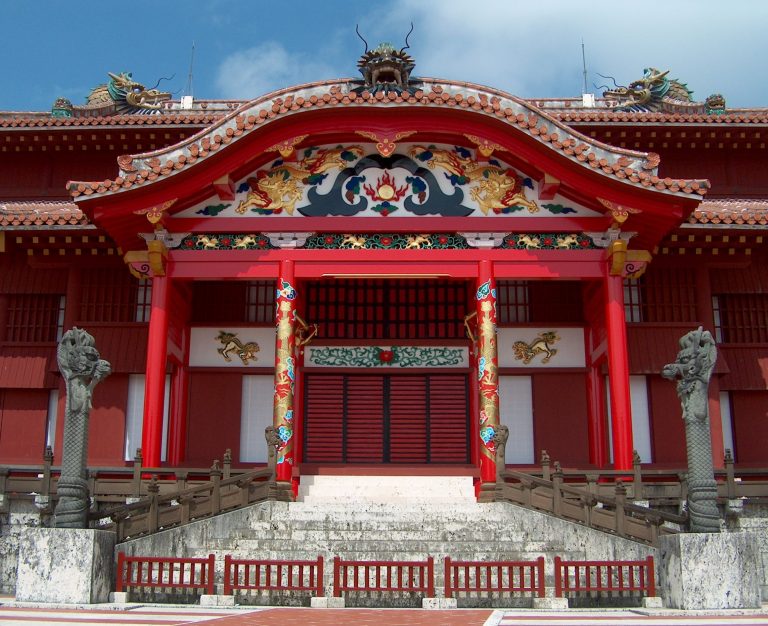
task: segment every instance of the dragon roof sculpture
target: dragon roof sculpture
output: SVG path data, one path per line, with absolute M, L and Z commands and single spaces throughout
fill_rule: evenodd
M 171 93 L 159 91 L 156 87 L 148 89 L 142 84 L 132 80 L 132 74 L 126 71 L 119 74 L 107 73 L 111 80 L 107 83 L 99 85 L 91 90 L 85 105 L 80 106 L 74 105 L 66 98 L 58 98 L 52 108 L 52 116 L 57 117 L 85 117 L 122 114 L 150 114 L 159 112 L 165 102 L 171 98 Z
M 610 101 L 616 102 L 616 110 L 636 112 L 676 112 L 699 113 L 725 113 L 725 98 L 719 94 L 714 94 L 708 97 L 705 102 L 697 102 L 692 99 L 693 92 L 683 83 L 676 79 L 668 78 L 669 70 L 663 72 L 655 68 L 645 68 L 643 78 L 634 81 L 627 86 L 617 86 L 603 92 L 603 97 Z
M 410 75 L 415 65 L 413 58 L 404 51 L 409 47 L 408 38 L 413 30 L 413 24 L 405 40 L 406 45 L 398 51 L 391 43 L 383 42 L 372 50 L 368 51 L 368 45 L 357 30 L 358 35 L 366 45 L 365 51 L 358 62 L 358 68 L 363 76 L 363 81 L 353 81 L 360 86 L 352 90 L 357 92 L 368 91 L 374 94 L 379 91 L 386 93 L 392 91 L 398 94 L 405 92 L 413 93 L 416 89 L 410 86 Z

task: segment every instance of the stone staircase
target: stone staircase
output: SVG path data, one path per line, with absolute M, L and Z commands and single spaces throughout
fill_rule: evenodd
M 479 503 L 465 493 L 452 499 L 404 496 L 397 498 L 382 488 L 352 500 L 318 489 L 301 494 L 304 502 L 266 502 L 121 543 L 116 549 L 134 555 L 171 556 L 205 556 L 211 553 L 216 554 L 217 581 L 221 583 L 224 557 L 312 560 L 321 554 L 325 560 L 325 581 L 327 595 L 331 595 L 334 556 L 364 560 L 424 560 L 428 555 L 435 558 L 436 583 L 439 597 L 443 583 L 443 558 L 448 555 L 455 560 L 530 560 L 545 555 L 547 587 L 553 586 L 553 562 L 556 555 L 573 559 L 642 559 L 657 552 L 655 548 L 605 533 L 505 502 Z M 414 599 L 398 599 L 391 604 L 401 606 Z M 493 599 L 481 599 L 482 606 L 494 606 Z M 478 606 L 478 602 L 459 599 L 460 604 Z M 509 597 L 499 600 L 500 605 L 510 606 Z M 382 599 L 375 599 L 377 605 L 382 606 Z M 367 604 L 363 597 L 357 604 Z M 521 601 L 530 604 L 530 597 Z

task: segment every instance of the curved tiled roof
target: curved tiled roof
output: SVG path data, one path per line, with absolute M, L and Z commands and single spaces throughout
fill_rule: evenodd
M 43 116 L 26 116 L 10 118 L 0 118 L 0 128 L 45 128 L 68 127 L 97 126 L 135 126 L 158 125 L 181 125 L 186 124 L 193 125 L 210 124 L 224 116 L 222 112 L 205 113 L 201 112 L 184 111 L 184 112 L 161 113 L 156 115 L 122 115 L 83 117 L 54 117 L 49 115 Z
M 61 227 L 71 226 L 78 227 L 89 226 L 90 222 L 74 202 L 60 201 L 38 201 L 34 202 L 12 202 L 0 203 L 0 228 L 42 228 L 56 226 Z M 716 225 L 749 225 L 764 226 L 768 225 L 768 199 L 719 199 L 717 200 L 704 200 L 688 218 L 687 223 L 693 225 L 701 224 Z
M 0 202 L 0 228 L 12 229 L 17 228 L 77 227 L 90 226 L 89 220 L 74 202 L 58 201 L 28 201 L 26 202 Z
M 692 123 L 720 125 L 725 124 L 768 124 L 768 109 L 742 110 L 733 110 L 720 114 L 673 112 L 629 112 L 607 109 L 581 109 L 569 110 L 563 110 L 551 111 L 551 114 L 566 123 L 620 123 L 643 124 L 641 123 L 656 124 Z
M 251 101 L 194 136 L 178 144 L 150 153 L 123 156 L 118 159 L 121 174 L 113 180 L 71 182 L 68 187 L 74 198 L 119 192 L 169 176 L 214 153 L 221 147 L 235 141 L 259 125 L 308 109 L 356 106 L 392 107 L 404 104 L 437 108 L 467 109 L 501 120 L 519 129 L 537 141 L 587 167 L 638 186 L 671 192 L 703 196 L 709 186 L 708 181 L 664 178 L 657 177 L 658 155 L 617 148 L 582 135 L 547 113 L 520 99 L 505 93 L 469 83 L 457 82 L 442 82 L 424 79 L 422 85 L 414 94 L 354 92 L 349 81 L 326 81 L 282 90 Z
M 768 199 L 724 199 L 722 200 L 711 200 L 703 202 L 691 214 L 688 219 L 688 224 L 737 225 L 758 225 L 763 226 L 768 225 Z

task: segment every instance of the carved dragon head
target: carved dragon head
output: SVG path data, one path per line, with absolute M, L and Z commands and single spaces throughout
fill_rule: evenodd
M 619 102 L 618 109 L 635 111 L 650 110 L 654 99 L 661 99 L 669 89 L 670 82 L 667 78 L 669 71 L 662 72 L 655 68 L 646 68 L 643 78 L 632 82 L 627 86 L 617 86 L 613 89 L 603 91 L 603 97 L 610 100 L 615 100 Z
M 148 89 L 142 84 L 132 79 L 132 74 L 128 72 L 123 72 L 119 74 L 108 73 L 110 80 L 108 84 L 98 86 L 92 90 L 88 97 L 86 106 L 90 107 L 108 104 L 114 104 L 115 112 L 123 114 L 150 113 L 160 110 L 165 102 L 171 98 L 171 94 L 157 89 L 155 87 Z
M 375 93 L 380 90 L 386 92 L 393 91 L 400 93 L 409 89 L 410 74 L 415 66 L 414 59 L 405 51 L 409 47 L 408 38 L 413 30 L 413 24 L 411 30 L 406 38 L 406 45 L 398 51 L 391 43 L 382 43 L 372 50 L 368 51 L 368 45 L 357 30 L 358 35 L 364 41 L 366 46 L 365 51 L 358 62 L 358 68 L 363 76 L 363 84 L 361 89 L 366 89 Z

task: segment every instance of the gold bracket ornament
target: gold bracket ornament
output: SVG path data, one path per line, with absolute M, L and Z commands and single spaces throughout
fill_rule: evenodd
M 156 276 L 165 276 L 165 268 L 168 254 L 168 250 L 163 241 L 159 240 L 151 240 L 147 242 L 147 250 L 129 251 L 123 257 L 132 275 L 139 279 L 149 279 Z
M 496 150 L 502 151 L 506 149 L 498 144 L 490 142 L 486 139 L 483 139 L 473 135 L 465 134 L 465 137 L 477 145 L 477 149 L 482 156 L 488 160 Z
M 397 147 L 397 142 L 416 133 L 416 131 L 400 131 L 391 136 L 387 134 L 380 135 L 372 131 L 357 130 L 356 134 L 363 136 L 376 142 L 376 149 L 381 156 L 387 158 L 393 154 Z
M 301 347 L 309 344 L 316 335 L 319 329 L 318 325 L 315 323 L 310 326 L 296 313 L 294 316 L 298 323 L 298 327 L 295 332 L 296 338 L 296 346 Z
M 638 214 L 642 212 L 638 209 L 624 206 L 620 204 L 600 198 L 596 199 L 606 208 L 610 211 L 615 223 L 622 224 L 627 220 L 630 214 Z
M 309 136 L 305 134 L 306 135 L 300 135 L 284 142 L 283 143 L 274 145 L 267 149 L 268 152 L 275 151 L 279 152 L 284 159 L 290 158 L 294 152 L 296 146 Z
M 178 200 L 175 198 L 159 205 L 135 211 L 134 214 L 139 215 L 145 215 L 147 219 L 151 224 L 156 225 L 161 221 L 165 212 Z
M 628 250 L 626 240 L 616 239 L 610 243 L 608 250 L 608 257 L 610 264 L 609 274 L 613 276 L 622 276 L 623 278 L 638 279 L 645 271 L 648 264 L 652 259 L 651 253 L 646 250 Z

